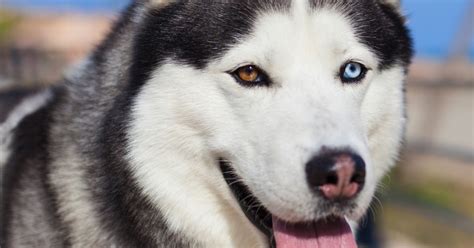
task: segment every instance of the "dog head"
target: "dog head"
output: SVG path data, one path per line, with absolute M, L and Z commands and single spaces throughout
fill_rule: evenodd
M 286 225 L 305 225 L 317 223 L 323 219 L 358 219 L 363 215 L 371 200 L 378 182 L 393 164 L 397 156 L 404 130 L 404 79 L 412 54 L 410 37 L 399 12 L 397 1 L 296 1 L 263 0 L 259 1 L 154 1 L 161 7 L 146 14 L 142 30 L 135 41 L 135 52 L 131 75 L 135 98 L 132 108 L 133 120 L 129 134 L 131 157 L 137 177 L 142 179 L 142 185 L 160 199 L 166 198 L 156 189 L 164 186 L 154 181 L 158 173 L 165 169 L 170 176 L 196 177 L 213 184 L 223 192 L 230 192 L 220 186 L 226 181 L 249 218 L 262 230 L 281 230 Z M 305 232 L 300 226 L 284 232 L 293 237 Z M 252 210 L 252 205 L 262 206 L 260 214 Z M 204 160 L 206 166 L 192 166 Z

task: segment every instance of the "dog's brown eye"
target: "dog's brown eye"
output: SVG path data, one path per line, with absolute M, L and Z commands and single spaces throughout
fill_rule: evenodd
M 250 66 L 245 66 L 238 69 L 237 72 L 238 76 L 242 81 L 249 82 L 253 82 L 257 80 L 259 78 L 260 72 L 255 66 L 249 65 Z
M 245 86 L 268 86 L 269 84 L 268 78 L 264 72 L 256 66 L 254 65 L 247 65 L 239 68 L 232 73 L 239 83 Z

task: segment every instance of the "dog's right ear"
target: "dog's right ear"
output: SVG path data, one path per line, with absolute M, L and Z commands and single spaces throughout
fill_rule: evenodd
M 392 6 L 394 8 L 399 12 L 401 12 L 401 0 L 379 0 L 380 3 Z
M 152 8 L 162 8 L 171 3 L 179 1 L 177 0 L 134 0 L 137 4 L 148 6 Z
M 151 6 L 160 8 L 165 6 L 169 4 L 178 1 L 176 0 L 145 0 L 144 2 L 151 5 Z

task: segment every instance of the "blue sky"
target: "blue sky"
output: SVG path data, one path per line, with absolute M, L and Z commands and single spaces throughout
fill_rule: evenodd
M 418 56 L 427 57 L 443 58 L 448 55 L 450 46 L 453 42 L 454 37 L 459 31 L 459 23 L 465 18 L 468 5 L 470 0 L 404 0 L 404 8 L 409 20 L 409 24 L 415 41 L 415 46 Z M 474 37 L 472 35 L 470 45 L 470 58 L 474 60 Z M 471 27 L 474 28 L 474 23 Z
M 109 12 L 112 11 L 117 11 L 124 7 L 130 0 L 0 0 L 0 1 L 4 1 L 6 5 L 12 7 L 21 9 L 25 9 L 31 11 L 40 11 L 44 10 L 53 11 L 78 11 L 87 12 L 92 11 L 96 12 L 105 11 Z
M 405 13 L 408 15 L 410 28 L 414 37 L 417 56 L 427 58 L 432 58 L 443 59 L 448 55 L 450 46 L 453 42 L 453 38 L 458 31 L 459 24 L 466 14 L 467 6 L 471 0 L 404 0 L 404 5 Z M 81 11 L 85 12 L 96 11 L 118 11 L 126 5 L 129 0 L 0 0 L 5 2 L 7 6 L 36 11 L 48 10 L 59 11 Z M 474 36 L 471 37 L 469 57 L 474 61 Z

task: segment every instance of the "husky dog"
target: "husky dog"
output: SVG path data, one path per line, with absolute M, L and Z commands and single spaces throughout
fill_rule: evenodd
M 137 0 L 127 8 L 108 37 L 87 60 L 59 85 L 28 98 L 13 111 L 1 127 L 1 160 L 4 164 L 1 235 L 2 247 L 308 247 L 356 247 L 355 241 L 348 223 L 363 217 L 379 181 L 396 160 L 404 132 L 404 80 L 412 54 L 411 41 L 397 0 L 230 0 L 208 1 Z

